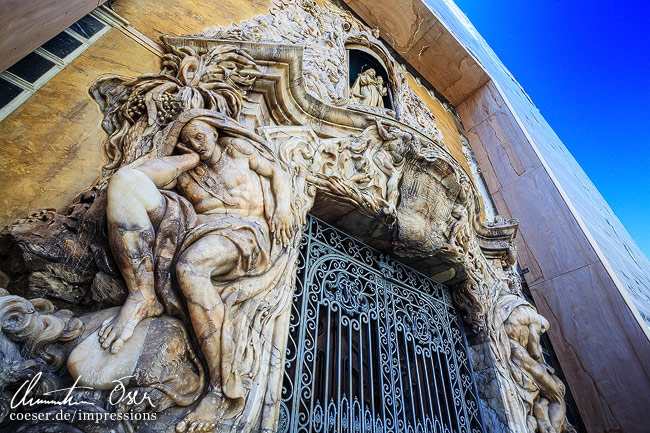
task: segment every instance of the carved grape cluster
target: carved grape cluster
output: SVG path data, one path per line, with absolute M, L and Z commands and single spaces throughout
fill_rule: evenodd
M 172 95 L 165 91 L 161 96 L 160 101 L 157 101 L 158 113 L 158 118 L 161 123 L 167 123 L 178 116 L 181 111 L 181 106 L 180 102 L 175 99 Z
M 163 92 L 158 99 L 154 98 L 153 103 L 146 101 L 146 94 L 140 93 L 132 96 L 128 101 L 126 113 L 129 118 L 135 121 L 149 111 L 157 119 L 159 124 L 164 124 L 168 123 L 177 117 L 182 110 L 182 105 L 180 101 L 176 100 L 175 96 L 167 92 Z
M 146 112 L 145 99 L 144 95 L 138 94 L 132 97 L 131 97 L 127 105 L 127 114 L 130 118 L 135 120 L 142 116 Z

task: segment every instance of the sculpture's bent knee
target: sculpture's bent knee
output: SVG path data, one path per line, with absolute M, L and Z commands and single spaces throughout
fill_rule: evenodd
M 150 178 L 145 174 L 135 169 L 127 168 L 123 168 L 112 175 L 108 185 L 107 196 L 107 216 L 109 223 L 114 222 L 127 225 L 134 224 L 141 227 L 150 225 L 148 214 L 162 205 L 164 199 L 158 189 Z

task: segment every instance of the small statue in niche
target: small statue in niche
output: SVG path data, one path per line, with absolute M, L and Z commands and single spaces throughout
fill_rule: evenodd
M 387 89 L 384 85 L 382 76 L 376 76 L 376 71 L 371 68 L 360 73 L 350 91 L 350 103 L 360 105 L 384 108 L 383 97 L 387 95 Z

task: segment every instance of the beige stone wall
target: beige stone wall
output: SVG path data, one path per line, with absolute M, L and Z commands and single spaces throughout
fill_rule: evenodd
M 115 11 L 121 16 L 130 22 L 133 27 L 156 43 L 161 35 L 177 35 L 197 33 L 209 27 L 222 26 L 227 26 L 253 16 L 267 13 L 272 4 L 271 0 L 215 0 L 211 1 L 193 0 L 121 0 L 114 3 Z
M 97 104 L 89 97 L 88 88 L 98 76 L 109 73 L 131 76 L 159 69 L 159 57 L 117 29 L 112 29 L 90 47 L 4 120 L 0 124 L 0 194 L 1 200 L 0 227 L 32 211 L 43 208 L 61 208 L 68 204 L 77 194 L 89 186 L 97 179 L 104 161 L 102 146 L 105 134 L 100 125 L 102 119 Z
M 88 93 L 88 88 L 100 75 L 109 74 L 131 76 L 159 70 L 159 58 L 145 42 L 116 28 L 111 30 L 38 91 L 0 124 L 0 194 L 2 206 L 0 210 L 0 227 L 32 211 L 44 208 L 62 209 L 80 192 L 91 185 L 98 177 L 104 161 L 102 146 L 105 134 L 100 125 L 101 119 L 99 109 Z M 267 13 L 272 4 L 270 0 L 241 1 L 237 0 L 220 0 L 212 2 L 193 0 L 121 0 L 115 3 L 115 11 L 129 22 L 134 29 L 156 43 L 160 35 L 197 33 L 209 27 L 226 26 L 253 16 Z M 410 84 L 434 114 L 448 149 L 469 174 L 469 169 L 462 151 L 462 145 L 453 115 L 446 109 L 409 75 Z

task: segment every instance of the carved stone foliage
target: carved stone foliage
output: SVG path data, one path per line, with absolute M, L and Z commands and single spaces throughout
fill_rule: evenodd
M 303 45 L 303 76 L 307 92 L 324 102 L 340 106 L 363 103 L 348 90 L 349 75 L 347 61 L 346 44 L 354 44 L 373 48 L 376 55 L 384 60 L 387 67 L 389 76 L 395 90 L 396 112 L 399 121 L 416 129 L 435 141 L 442 142 L 442 136 L 436 125 L 435 118 L 424 102 L 413 91 L 399 65 L 395 63 L 381 41 L 374 36 L 371 30 L 349 13 L 326 2 L 325 7 L 321 7 L 312 0 L 275 0 L 269 14 L 245 20 L 239 24 L 224 28 L 216 28 L 194 35 L 195 37 L 258 42 L 268 42 Z M 389 86 L 388 82 L 379 85 L 378 90 L 383 86 Z M 371 106 L 378 106 L 374 104 L 363 104 Z M 352 96 L 347 98 L 348 92 Z
M 279 150 L 281 159 L 303 174 L 307 182 L 317 189 L 325 193 L 353 203 L 369 216 L 382 218 L 391 223 L 395 220 L 399 193 L 398 186 L 401 179 L 407 156 L 416 151 L 417 141 L 412 135 L 397 128 L 386 128 L 378 119 L 375 125 L 370 126 L 358 134 L 339 138 L 319 139 L 312 130 L 302 127 L 263 127 L 264 134 Z
M 152 157 L 170 153 L 175 143 L 165 142 L 173 122 L 180 112 L 191 109 L 214 110 L 233 120 L 238 118 L 243 106 L 242 93 L 260 74 L 260 69 L 250 56 L 238 48 L 231 45 L 224 45 L 210 51 L 198 54 L 196 49 L 189 47 L 176 48 L 172 46 L 162 60 L 163 69 L 159 74 L 142 76 L 134 79 L 115 77 L 102 78 L 92 87 L 91 92 L 104 113 L 103 127 L 109 135 L 104 147 L 109 160 L 105 168 L 112 170 L 131 163 L 146 155 Z
M 435 257 L 449 269 L 454 299 L 474 329 L 489 343 L 503 386 L 522 398 L 516 409 L 532 433 L 553 426 L 558 433 L 564 424 L 560 385 L 546 368 L 532 344 L 544 330 L 543 319 L 522 299 L 516 278 L 513 241 L 516 220 L 481 224 L 478 196 L 466 174 L 443 147 L 435 121 L 378 40 L 352 16 L 333 7 L 322 8 L 308 1 L 277 1 L 269 14 L 193 37 L 167 38 L 161 73 L 132 78 L 103 77 L 90 90 L 102 110 L 107 164 L 99 183 L 78 196 L 65 212 L 42 211 L 14 223 L 0 233 L 2 271 L 9 275 L 12 295 L 0 296 L 3 354 L 12 370 L 1 378 L 5 395 L 22 379 L 38 372 L 62 383 L 73 379 L 96 390 L 90 410 L 119 410 L 100 402 L 116 380 L 130 391 L 145 391 L 151 398 L 118 407 L 127 414 L 150 409 L 161 414 L 156 423 L 135 423 L 134 428 L 146 431 L 226 431 L 247 432 L 276 429 L 288 322 L 296 270 L 297 250 L 307 213 L 322 196 L 335 207 L 351 209 L 382 227 L 395 255 L 417 260 Z M 384 58 L 393 83 L 397 120 L 345 107 L 347 85 L 346 42 L 365 43 Z M 301 43 L 304 49 L 267 42 Z M 522 327 L 532 329 L 525 342 Z M 26 299 L 47 296 L 51 301 Z

